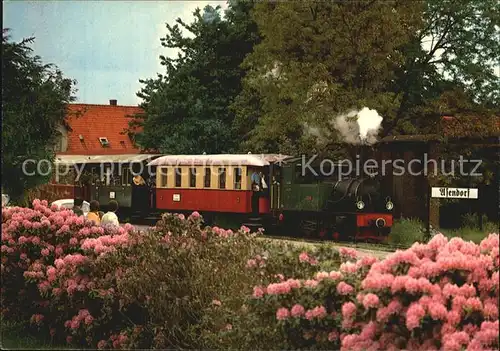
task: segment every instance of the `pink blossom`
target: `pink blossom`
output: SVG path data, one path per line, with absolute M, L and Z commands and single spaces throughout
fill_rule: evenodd
M 343 277 L 342 273 L 336 271 L 332 271 L 329 273 L 329 277 L 334 280 L 338 280 L 343 278 Z
M 363 299 L 363 304 L 366 309 L 373 308 L 377 307 L 379 303 L 379 299 L 378 296 L 372 293 L 368 293 Z
M 356 306 L 354 303 L 350 302 L 347 302 L 342 305 L 342 314 L 345 319 L 351 319 L 354 314 L 356 311 Z
M 217 306 L 221 306 L 221 302 L 218 300 L 214 300 L 213 299 L 212 304 Z
M 332 342 L 338 339 L 339 337 L 339 333 L 337 331 L 333 331 L 328 334 L 328 341 Z
M 406 314 L 406 325 L 409 330 L 413 330 L 414 329 L 420 325 L 420 321 L 425 315 L 425 311 L 423 307 L 418 303 L 412 303 L 409 307 Z
M 92 324 L 93 320 L 93 317 L 91 315 L 87 315 L 89 316 L 86 316 L 84 322 L 85 320 L 85 324 L 89 325 Z
M 264 291 L 261 287 L 254 287 L 253 290 L 253 297 L 255 298 L 259 298 L 263 297 L 265 292 Z
M 436 302 L 431 302 L 428 306 L 428 310 L 431 317 L 435 320 L 446 320 L 448 315 L 448 312 L 446 308 L 443 304 Z
M 107 345 L 107 342 L 104 340 L 100 340 L 97 345 L 98 349 L 105 349 Z
M 288 309 L 281 307 L 283 308 L 279 308 L 276 313 L 276 318 L 279 320 L 283 320 L 287 319 L 290 315 L 290 313 Z
M 296 304 L 292 307 L 291 312 L 291 316 L 293 317 L 297 317 L 302 316 L 305 312 L 305 310 L 303 306 L 299 304 Z
M 304 282 L 304 286 L 311 288 L 313 288 L 317 286 L 318 285 L 318 281 L 314 280 L 307 280 Z
M 316 280 L 320 281 L 326 278 L 329 278 L 329 273 L 327 272 L 318 272 L 316 275 Z
M 339 249 L 339 254 L 343 257 L 351 259 L 356 259 L 358 256 L 358 254 L 356 250 L 355 249 L 342 247 L 342 248 Z
M 299 261 L 302 262 L 307 262 L 309 261 L 309 257 L 307 253 L 308 252 L 302 252 L 299 256 Z
M 337 292 L 341 295 L 347 295 L 353 292 L 354 290 L 354 289 L 351 285 L 347 284 L 344 282 L 340 282 L 337 286 Z
M 256 260 L 252 259 L 249 259 L 247 262 L 246 267 L 251 268 L 256 266 L 257 264 Z

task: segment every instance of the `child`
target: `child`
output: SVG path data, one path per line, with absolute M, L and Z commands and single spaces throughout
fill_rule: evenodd
M 119 226 L 119 221 L 117 216 L 115 212 L 118 210 L 118 204 L 116 201 L 112 200 L 109 203 L 108 208 L 109 206 L 109 211 L 105 214 L 104 215 L 101 220 L 101 225 L 114 224 L 112 225 Z

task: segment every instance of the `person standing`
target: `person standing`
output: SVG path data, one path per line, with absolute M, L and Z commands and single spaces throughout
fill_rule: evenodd
M 260 173 L 254 172 L 251 177 L 252 195 L 252 211 L 253 215 L 257 216 L 259 212 L 259 202 L 260 192 L 262 188 Z
M 75 198 L 77 199 L 74 199 L 74 204 L 73 209 L 72 209 L 74 213 L 78 216 L 83 216 L 84 214 L 82 208 L 81 208 L 83 204 L 83 199 L 79 198 Z
M 119 221 L 116 212 L 118 209 L 118 204 L 115 200 L 111 200 L 108 205 L 109 211 L 105 214 L 104 215 L 101 220 L 101 225 L 105 225 L 110 224 L 117 226 L 119 226 Z
M 100 224 L 102 215 L 100 214 L 103 212 L 99 211 L 99 209 L 100 205 L 98 201 L 94 200 L 93 199 L 90 203 L 90 211 L 87 216 L 87 219 L 94 221 L 95 224 L 98 225 Z

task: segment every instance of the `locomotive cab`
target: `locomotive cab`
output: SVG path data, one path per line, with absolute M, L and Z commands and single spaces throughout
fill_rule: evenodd
M 316 236 L 336 239 L 384 241 L 387 237 L 393 222 L 392 211 L 394 206 L 389 195 L 383 189 L 379 178 L 369 172 L 362 176 L 346 172 L 345 167 L 342 163 L 334 164 L 328 169 L 318 161 L 305 167 L 305 161 L 301 162 L 291 162 L 283 167 L 283 204 L 281 209 L 285 218 L 292 222 L 287 230 L 294 230 L 301 229 L 299 235 Z

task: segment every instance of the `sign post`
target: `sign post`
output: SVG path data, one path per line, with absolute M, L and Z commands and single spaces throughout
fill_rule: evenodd
M 469 199 L 478 199 L 478 188 L 454 188 L 436 187 L 432 187 L 431 192 L 431 198 L 448 198 Z
M 478 199 L 478 188 L 469 188 L 437 187 L 431 187 L 431 195 L 429 198 L 429 204 L 431 198 L 446 198 L 467 199 Z M 430 218 L 427 224 L 427 233 L 430 238 Z M 430 211 L 430 207 L 428 207 L 428 211 Z M 428 215 L 430 216 L 430 212 Z

